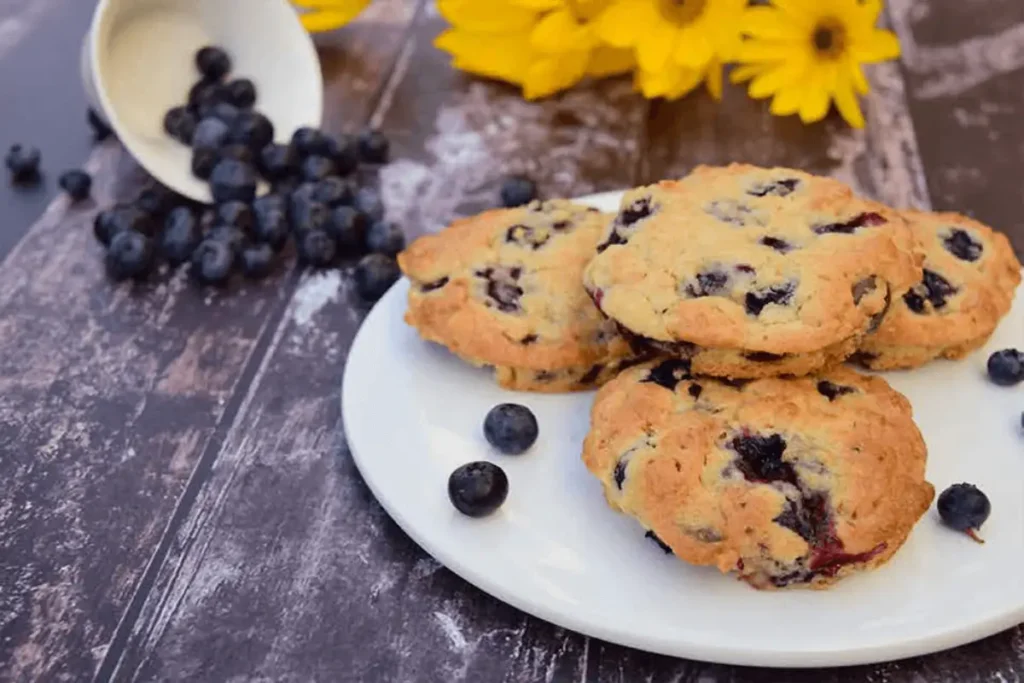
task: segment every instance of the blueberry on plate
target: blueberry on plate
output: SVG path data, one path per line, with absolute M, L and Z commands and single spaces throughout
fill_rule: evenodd
M 318 182 L 336 174 L 336 168 L 333 161 L 329 157 L 318 155 L 312 155 L 305 158 L 301 164 L 301 173 L 303 178 L 309 182 Z
M 405 237 L 401 228 L 395 223 L 383 221 L 378 221 L 371 226 L 367 234 L 366 243 L 368 251 L 375 253 L 381 253 L 391 256 L 395 256 L 405 248 Z
M 227 101 L 240 108 L 247 109 L 251 108 L 255 105 L 257 98 L 257 92 L 254 84 L 251 80 L 244 78 L 229 81 L 225 86 L 225 94 Z
M 263 114 L 253 111 L 246 111 L 241 113 L 233 125 L 230 135 L 230 141 L 242 144 L 253 150 L 261 150 L 273 141 L 275 130 L 271 121 Z
M 226 143 L 230 130 L 228 125 L 223 121 L 218 118 L 210 117 L 206 117 L 199 121 L 194 132 L 192 140 L 192 145 L 194 150 L 205 149 L 218 149 Z
M 987 361 L 987 371 L 992 382 L 1001 386 L 1011 386 L 1024 381 L 1024 353 L 1014 349 L 1005 349 L 992 354 Z
M 111 278 L 118 281 L 130 278 L 142 278 L 148 274 L 153 263 L 153 249 L 152 244 L 146 236 L 133 230 L 124 230 L 114 235 L 107 250 L 105 261 L 106 271 Z
M 216 209 L 217 223 L 233 226 L 246 234 L 251 234 L 255 224 L 255 216 L 253 208 L 248 204 L 238 201 L 231 201 L 218 205 Z
M 333 239 L 323 229 L 311 229 L 296 235 L 296 247 L 300 262 L 319 268 L 323 268 L 329 266 L 333 263 L 337 253 L 337 247 Z
M 194 113 L 188 108 L 184 106 L 179 106 L 171 109 L 166 112 L 163 123 L 164 131 L 172 138 L 186 145 L 191 146 L 193 138 L 198 122 Z
M 198 223 L 194 214 L 190 208 L 185 206 L 180 206 L 173 209 L 167 216 L 164 223 L 164 228 L 160 241 L 160 253 L 169 264 L 176 266 L 189 260 L 200 240 L 200 232 Z
M 125 205 L 118 205 L 109 209 L 99 212 L 94 221 L 93 228 L 94 234 L 98 241 L 105 246 L 109 246 L 114 236 L 123 231 L 133 231 L 150 236 L 155 233 L 155 225 L 150 215 L 133 206 Z
M 355 171 L 359 163 L 359 155 L 358 144 L 352 136 L 344 135 L 337 138 L 328 137 L 327 145 L 324 154 L 333 160 L 339 175 L 347 175 Z
M 292 214 L 291 219 L 293 232 L 300 234 L 313 230 L 326 230 L 331 217 L 330 209 L 322 203 L 311 200 L 300 200 L 292 202 Z
M 87 172 L 79 170 L 70 170 L 63 173 L 59 179 L 59 185 L 68 195 L 74 201 L 81 201 L 89 197 L 92 185 L 92 178 Z
M 358 190 L 353 206 L 359 211 L 367 216 L 368 220 L 374 223 L 383 220 L 385 212 L 384 204 L 379 194 L 375 189 L 368 187 L 363 187 Z
M 333 210 L 326 228 L 328 232 L 335 240 L 341 253 L 347 255 L 357 255 L 365 252 L 365 237 L 367 225 L 367 220 L 365 216 L 350 206 L 339 206 Z
M 202 180 L 207 180 L 209 179 L 214 167 L 221 159 L 220 149 L 214 148 L 198 148 L 193 150 L 191 161 L 191 171 L 194 176 Z
M 267 244 L 259 244 L 247 247 L 242 252 L 240 257 L 242 273 L 248 278 L 253 279 L 263 279 L 273 271 L 275 254 L 274 250 Z
M 300 159 L 298 153 L 291 144 L 276 144 L 272 143 L 263 147 L 259 156 L 259 168 L 264 177 L 271 181 L 276 181 L 298 174 Z
M 371 254 L 361 259 L 354 270 L 354 281 L 358 295 L 367 302 L 375 302 L 380 299 L 401 276 L 401 272 L 395 260 L 382 254 Z
M 509 487 L 507 475 L 498 465 L 484 461 L 478 461 L 463 465 L 453 471 L 448 479 L 448 492 L 451 502 L 458 511 L 470 517 L 481 517 L 489 515 L 498 509 L 507 498 Z
M 505 403 L 496 406 L 489 411 L 484 422 L 483 429 L 485 437 L 490 444 L 503 453 L 510 455 L 517 455 L 523 453 L 533 445 L 539 435 L 539 427 L 536 418 L 530 409 L 519 404 Z
M 214 118 L 220 120 L 230 128 L 236 125 L 241 116 L 242 112 L 238 107 L 228 102 L 216 102 L 201 111 L 203 118 Z
M 5 157 L 5 165 L 15 182 L 26 182 L 38 180 L 41 160 L 41 154 L 38 148 L 15 144 L 10 147 Z
M 506 178 L 503 182 L 500 191 L 501 200 L 503 207 L 512 208 L 528 204 L 537 198 L 537 188 L 535 183 L 530 179 L 524 176 L 518 175 Z
M 256 194 L 257 178 L 253 167 L 233 159 L 222 159 L 216 165 L 210 175 L 210 187 L 214 202 L 219 204 L 230 201 L 239 201 L 250 203 L 254 200 Z
M 229 280 L 236 257 L 234 250 L 225 242 L 215 239 L 205 239 L 198 245 L 192 255 L 191 264 L 191 274 L 200 284 L 220 285 L 224 284 Z
M 223 224 L 218 224 L 206 235 L 206 240 L 219 241 L 229 246 L 237 256 L 241 253 L 248 244 L 248 240 L 245 234 L 240 230 L 234 226 Z
M 382 164 L 387 163 L 389 154 L 389 141 L 387 137 L 379 131 L 373 130 L 366 130 L 359 135 L 358 142 L 358 147 L 360 159 L 365 162 L 373 164 Z
M 318 182 L 313 194 L 314 199 L 332 208 L 344 205 L 350 205 L 353 201 L 358 188 L 352 180 L 335 176 L 330 176 Z
M 281 250 L 287 242 L 290 230 L 288 216 L 283 198 L 277 195 L 267 195 L 258 199 L 254 204 L 255 223 L 252 235 L 256 242 L 266 244 L 276 251 Z M 281 201 L 260 202 L 269 198 Z
M 224 146 L 218 152 L 218 160 L 225 159 L 233 159 L 248 165 L 253 165 L 256 159 L 253 151 L 247 146 L 243 144 L 232 143 Z
M 317 129 L 309 127 L 300 127 L 294 133 L 292 139 L 292 145 L 301 156 L 318 155 L 327 155 L 331 150 L 329 139 L 323 132 Z
M 87 121 L 93 133 L 94 140 L 97 142 L 102 142 L 109 138 L 113 131 L 111 127 L 104 121 L 94 109 L 90 108 L 87 111 Z
M 975 533 L 989 517 L 991 510 L 991 504 L 986 495 L 974 485 L 966 483 L 959 483 L 949 487 L 940 494 L 937 501 L 938 512 L 943 522 L 952 529 L 964 532 L 977 542 L 984 542 Z
M 219 80 L 226 76 L 231 70 L 232 66 L 231 60 L 226 51 L 219 47 L 213 46 L 207 46 L 200 49 L 195 56 L 195 62 L 198 69 L 204 79 L 215 81 Z

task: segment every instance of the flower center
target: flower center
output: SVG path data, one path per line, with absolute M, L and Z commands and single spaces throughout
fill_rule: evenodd
M 814 48 L 822 57 L 835 58 L 843 54 L 846 43 L 846 31 L 842 23 L 834 19 L 826 19 L 817 25 L 812 35 L 812 41 Z
M 659 0 L 659 7 L 660 13 L 664 19 L 679 26 L 684 26 L 693 22 L 699 18 L 703 12 L 708 0 Z
M 593 19 L 605 9 L 611 2 L 611 0 L 567 0 L 567 4 L 570 12 L 574 17 L 578 23 L 582 24 L 588 22 Z

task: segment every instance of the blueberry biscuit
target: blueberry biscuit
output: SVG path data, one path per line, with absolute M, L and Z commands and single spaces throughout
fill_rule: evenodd
M 925 479 L 926 445 L 913 421 L 909 402 L 880 378 L 864 376 L 841 366 L 821 376 L 796 379 L 769 378 L 742 382 L 693 377 L 687 360 L 669 359 L 644 364 L 623 372 L 599 392 L 591 414 L 591 430 L 584 443 L 583 459 L 589 470 L 601 480 L 610 507 L 636 518 L 665 547 L 691 564 L 716 566 L 721 572 L 734 572 L 756 588 L 825 587 L 850 574 L 882 565 L 898 550 L 932 501 L 934 489 Z
M 556 199 L 515 209 L 489 211 L 454 223 L 439 234 L 421 237 L 398 257 L 400 266 L 411 282 L 406 319 L 425 339 L 442 344 L 473 365 L 495 367 L 498 383 L 512 389 L 552 392 L 592 388 L 611 378 L 632 353 L 611 322 L 600 314 L 582 287 L 582 273 L 610 217 L 592 209 Z
M 913 368 L 936 358 L 958 359 L 984 344 L 1002 318 L 1010 309 L 1016 288 L 1021 280 L 1020 265 L 1007 238 L 988 227 L 958 214 L 908 211 L 902 215 L 907 219 L 919 248 L 924 254 L 923 277 L 913 287 L 894 298 L 890 309 L 876 333 L 865 338 L 855 359 L 873 369 Z
M 723 168 L 700 167 L 682 181 L 667 181 L 628 192 L 598 247 L 598 254 L 585 271 L 585 285 L 600 309 L 632 336 L 634 342 L 674 356 L 691 359 L 695 373 L 740 378 L 808 374 L 838 363 L 854 352 L 860 339 L 887 308 L 891 290 L 902 291 L 921 278 L 908 227 L 896 212 L 876 203 L 856 198 L 846 184 L 787 169 L 766 169 L 736 164 Z

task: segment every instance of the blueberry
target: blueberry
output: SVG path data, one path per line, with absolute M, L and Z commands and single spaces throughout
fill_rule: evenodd
M 254 150 L 261 150 L 273 141 L 275 132 L 272 122 L 264 115 L 258 112 L 244 111 L 233 124 L 230 136 L 231 141 L 242 144 Z
M 391 256 L 395 256 L 405 248 L 405 236 L 400 227 L 395 223 L 380 221 L 373 224 L 368 231 L 366 241 L 368 251 L 375 253 L 381 253 Z
M 331 217 L 330 209 L 322 203 L 311 200 L 293 200 L 291 207 L 292 211 L 291 220 L 293 230 L 297 235 L 313 230 L 326 230 Z
M 221 148 L 218 152 L 218 160 L 227 159 L 233 159 L 250 166 L 254 164 L 255 160 L 255 156 L 252 150 L 244 144 L 229 144 Z
M 284 247 L 287 241 L 290 228 L 283 198 L 276 195 L 268 195 L 261 198 L 254 204 L 255 224 L 253 231 L 253 237 L 257 242 L 269 245 L 273 250 L 278 251 Z M 283 200 L 279 202 L 269 202 L 261 204 L 260 201 L 271 198 Z
M 344 135 L 339 138 L 328 137 L 324 155 L 334 160 L 338 175 L 348 175 L 357 169 L 359 161 L 359 151 L 357 141 L 351 136 Z
M 296 236 L 296 244 L 299 260 L 309 265 L 320 268 L 326 267 L 332 264 L 338 251 L 333 239 L 323 229 L 311 229 Z
M 202 234 L 207 234 L 213 230 L 218 223 L 216 209 L 207 207 L 201 212 L 199 220 L 199 229 Z
M 93 228 L 97 240 L 105 246 L 109 246 L 113 238 L 121 232 L 130 230 L 146 235 L 151 235 L 156 231 L 151 217 L 147 214 L 134 207 L 125 205 L 120 205 L 100 212 L 95 218 Z
M 214 239 L 206 239 L 200 243 L 193 253 L 191 261 L 191 275 L 202 284 L 220 285 L 226 283 L 230 277 L 235 260 L 235 251 L 225 242 Z
M 943 238 L 943 244 L 945 249 L 958 258 L 965 261 L 972 262 L 977 261 L 981 256 L 983 252 L 983 247 L 982 243 L 976 240 L 967 232 L 961 229 L 955 228 L 951 228 L 949 232 Z
M 317 183 L 313 195 L 314 199 L 332 208 L 343 205 L 350 205 L 354 200 L 358 188 L 353 181 L 335 176 L 331 176 L 323 179 Z
M 255 216 L 252 207 L 244 202 L 235 201 L 231 201 L 218 205 L 216 209 L 217 223 L 231 226 L 236 228 L 245 234 L 250 234 L 253 230 L 255 222 Z
M 149 183 L 140 190 L 133 202 L 134 206 L 158 220 L 162 220 L 165 215 L 174 207 L 178 200 L 177 194 L 155 181 Z
M 991 510 L 991 504 L 986 495 L 974 485 L 966 483 L 959 483 L 949 487 L 940 494 L 937 501 L 937 508 L 942 521 L 952 529 L 965 532 L 975 540 L 981 542 L 980 538 L 975 533 L 989 517 Z
M 380 299 L 400 277 L 401 272 L 395 260 L 382 254 L 371 254 L 361 259 L 354 270 L 354 280 L 357 292 L 362 299 L 369 302 L 374 302 Z
M 105 141 L 114 132 L 111 128 L 94 109 L 89 108 L 87 112 L 87 121 L 93 132 L 94 141 L 100 142 Z
M 179 206 L 172 210 L 166 217 L 160 243 L 160 251 L 163 257 L 172 265 L 176 266 L 189 260 L 200 239 L 200 230 L 194 214 L 191 209 L 185 206 Z
M 330 153 L 331 147 L 328 136 L 321 132 L 320 130 L 308 127 L 301 127 L 294 132 L 292 139 L 292 145 L 301 156 L 318 155 L 326 155 Z
M 365 237 L 367 225 L 367 220 L 365 216 L 350 206 L 339 206 L 331 212 L 330 220 L 326 227 L 327 231 L 337 242 L 340 252 L 351 255 L 364 253 L 365 249 Z
M 270 193 L 256 199 L 252 204 L 252 208 L 257 217 L 262 213 L 273 211 L 287 212 L 288 206 L 288 200 L 287 196 L 276 193 Z
M 524 176 L 510 176 L 503 181 L 500 191 L 501 201 L 502 205 L 509 208 L 525 205 L 537 198 L 537 188 L 535 182 Z
M 251 80 L 243 78 L 233 80 L 226 84 L 225 89 L 225 94 L 227 101 L 240 108 L 247 109 L 251 108 L 256 104 L 257 94 L 255 86 Z
M 210 117 L 206 117 L 201 120 L 196 127 L 193 137 L 192 142 L 193 149 L 219 149 L 227 141 L 230 130 L 228 125 L 218 118 Z
M 387 137 L 378 131 L 374 130 L 366 130 L 359 135 L 358 142 L 358 150 L 360 159 L 364 162 L 375 164 L 382 164 L 387 163 L 389 154 L 389 141 Z
M 517 455 L 523 453 L 535 443 L 539 433 L 538 423 L 535 416 L 529 408 L 518 404 L 506 403 L 495 406 L 489 411 L 484 422 L 483 429 L 485 437 L 490 444 L 503 453 L 511 455 Z
M 222 86 L 217 82 L 202 80 L 192 86 L 187 97 L 187 105 L 197 116 L 203 117 L 217 104 L 224 101 L 224 94 Z
M 992 354 L 987 361 L 987 369 L 989 377 L 993 383 L 1002 386 L 1011 386 L 1024 381 L 1024 354 L 1015 349 L 1005 349 Z
M 5 158 L 5 165 L 15 182 L 27 182 L 39 180 L 39 171 L 41 160 L 41 152 L 36 148 L 16 144 L 11 146 Z
M 376 222 L 383 220 L 385 212 L 384 204 L 378 192 L 372 188 L 366 187 L 359 189 L 355 197 L 354 206 L 357 210 L 366 215 L 369 221 Z
M 231 60 L 227 53 L 221 48 L 214 46 L 206 46 L 199 50 L 195 56 L 195 62 L 198 69 L 204 78 L 213 81 L 219 80 L 226 76 L 231 70 L 232 66 Z
M 301 164 L 301 173 L 303 178 L 309 182 L 317 182 L 336 174 L 336 168 L 333 161 L 326 156 L 312 155 L 304 159 Z
M 302 182 L 297 176 L 290 176 L 282 179 L 275 180 L 272 185 L 272 189 L 275 194 L 279 194 L 283 196 L 289 196 L 299 188 Z
M 240 255 L 249 242 L 244 232 L 233 226 L 224 224 L 218 224 L 206 235 L 206 240 L 210 240 L 222 242 L 230 247 L 236 255 Z
M 455 508 L 460 512 L 471 517 L 481 517 L 491 514 L 503 504 L 508 495 L 509 483 L 505 472 L 498 466 L 485 461 L 478 461 L 463 465 L 453 471 L 448 480 L 448 495 Z
M 182 106 L 171 108 L 166 112 L 163 123 L 164 131 L 172 138 L 186 145 L 191 146 L 198 122 L 193 112 L 189 108 Z
M 242 113 L 240 109 L 234 105 L 228 102 L 217 102 L 201 110 L 202 118 L 214 118 L 219 120 L 226 124 L 230 128 L 234 127 L 240 118 Z
M 234 200 L 245 202 L 252 202 L 255 197 L 257 181 L 255 170 L 250 166 L 232 159 L 223 159 L 217 163 L 210 176 L 210 188 L 214 201 L 218 204 Z
M 71 170 L 63 173 L 59 179 L 59 185 L 69 196 L 74 201 L 81 201 L 89 197 L 92 185 L 92 178 L 88 173 L 80 170 Z
M 298 173 L 300 160 L 298 153 L 292 145 L 276 144 L 267 144 L 260 152 L 259 159 L 259 167 L 264 177 L 272 181 L 283 179 Z
M 153 262 L 153 248 L 149 239 L 144 235 L 133 230 L 124 230 L 114 235 L 108 248 L 105 260 L 106 270 L 109 276 L 118 281 L 130 278 L 140 278 L 148 274 Z
M 269 275 L 273 270 L 275 253 L 269 244 L 261 244 L 248 247 L 244 249 L 241 255 L 241 268 L 244 275 L 251 279 L 261 279 Z
M 215 148 L 199 148 L 194 149 L 191 160 L 191 170 L 193 175 L 198 178 L 204 180 L 208 180 L 214 167 L 221 159 L 220 151 Z

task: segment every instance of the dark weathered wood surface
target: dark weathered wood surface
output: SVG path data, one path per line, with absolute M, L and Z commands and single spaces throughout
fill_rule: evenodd
M 29 198 L 2 189 L 5 223 L 0 230 L 0 380 L 0 681 L 490 681 L 817 682 L 1015 681 L 1024 676 L 1024 631 L 1021 627 L 954 651 L 897 663 L 832 671 L 769 671 L 704 664 L 645 654 L 561 630 L 493 600 L 439 566 L 390 521 L 359 478 L 346 448 L 337 396 L 347 350 L 365 311 L 351 298 L 347 272 L 285 273 L 266 283 L 215 295 L 191 288 L 180 273 L 145 285 L 107 285 L 88 229 L 95 206 L 70 208 L 60 199 L 41 212 L 49 186 Z M 680 175 L 697 163 L 748 162 L 796 166 L 843 177 L 864 192 L 897 204 L 965 210 L 1010 232 L 1019 253 L 1024 253 L 1024 197 L 1020 190 L 1024 97 L 1024 8 L 1018 0 L 988 0 L 952 5 L 921 0 L 891 0 L 890 15 L 905 48 L 904 63 L 873 67 L 868 131 L 851 131 L 833 119 L 813 128 L 768 116 L 765 106 L 732 89 L 719 107 L 700 94 L 677 103 L 643 102 L 622 80 L 590 85 L 544 103 L 525 103 L 508 87 L 455 74 L 430 43 L 441 24 L 429 2 L 378 0 L 359 22 L 321 41 L 329 128 L 352 130 L 372 121 L 392 136 L 396 160 L 381 173 L 390 214 L 417 234 L 493 204 L 499 179 L 508 172 L 529 172 L 548 195 L 577 195 Z M 77 37 L 88 19 L 87 3 L 68 0 L 0 0 L 0 85 L 6 94 L 53 70 L 53 102 L 67 104 L 77 86 Z M 27 105 L 46 108 L 43 91 L 0 111 L 0 129 L 15 139 L 89 138 L 76 106 L 51 106 L 46 117 L 26 117 Z M 90 153 L 97 205 L 134 191 L 142 177 L 113 140 Z M 55 55 L 32 65 L 23 55 Z

